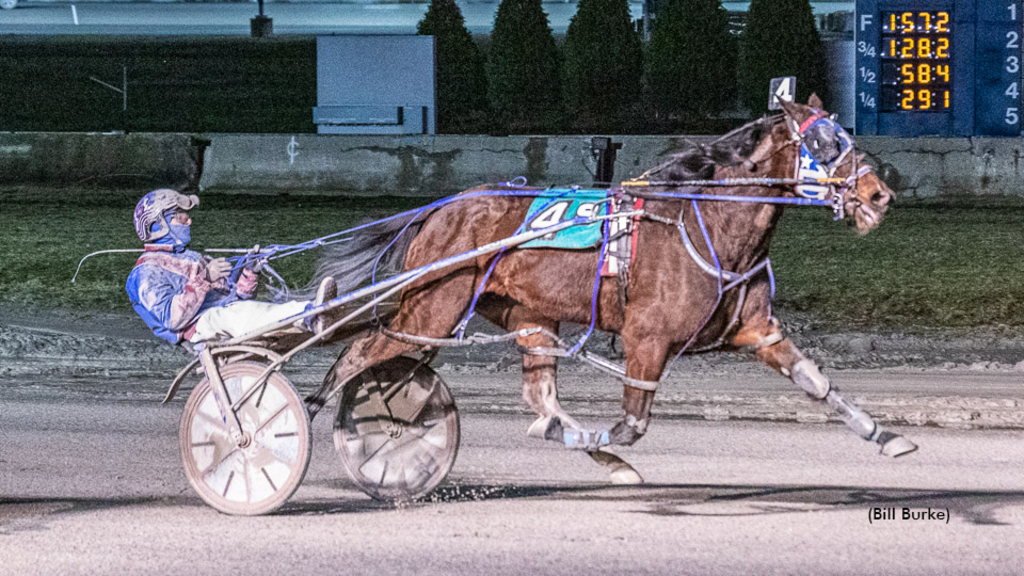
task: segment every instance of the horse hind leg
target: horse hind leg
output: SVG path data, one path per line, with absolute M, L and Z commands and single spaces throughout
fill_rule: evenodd
M 408 289 L 403 293 L 398 313 L 388 327 L 393 331 L 432 338 L 442 338 L 450 336 L 469 303 L 476 278 L 473 270 L 454 273 L 428 285 Z M 372 332 L 356 341 L 332 366 L 318 391 L 304 399 L 311 420 L 345 384 L 365 369 L 422 347 L 394 339 L 381 332 Z
M 558 357 L 552 355 L 532 354 L 527 350 L 552 347 L 556 344 L 551 337 L 542 333 L 517 338 L 517 344 L 525 350 L 522 359 L 523 399 L 538 416 L 528 429 L 528 436 L 562 441 L 560 434 L 563 428 L 582 429 L 579 423 L 562 408 L 558 399 L 557 372 Z M 531 325 L 519 324 L 515 330 L 534 327 L 543 328 L 553 333 L 557 331 L 557 323 Z
M 553 347 L 556 343 L 548 334 L 540 333 L 517 338 L 517 344 L 525 350 L 523 356 L 523 399 L 539 417 L 528 428 L 527 435 L 578 447 L 590 444 L 584 440 L 598 435 L 594 432 L 586 430 L 561 407 L 558 399 L 557 376 L 558 356 L 528 353 L 530 349 Z M 644 481 L 634 468 L 617 455 L 596 447 L 588 447 L 587 454 L 596 462 L 610 469 L 610 481 L 614 484 L 639 484 Z M 508 311 L 508 315 L 504 316 L 498 311 L 485 306 L 481 312 L 498 325 L 516 330 L 538 327 L 557 334 L 558 323 L 535 317 L 522 318 L 524 311 L 516 307 Z
M 824 402 L 834 410 L 849 428 L 861 437 L 880 446 L 882 455 L 896 457 L 911 453 L 918 448 L 915 444 L 901 435 L 885 430 L 866 413 L 852 402 L 845 399 L 821 372 L 813 361 L 805 357 L 788 338 L 772 344 L 758 347 L 756 354 L 758 360 L 789 378 L 815 400 Z
M 375 332 L 359 339 L 335 362 L 327 373 L 321 387 L 314 393 L 305 398 L 306 407 L 311 421 L 331 398 L 351 379 L 367 368 L 415 349 L 417 347 L 389 338 L 380 332 Z
M 580 424 L 561 407 L 558 397 L 557 377 L 558 357 L 553 355 L 538 353 L 544 350 L 553 348 L 558 344 L 551 335 L 558 333 L 559 323 L 510 300 L 485 295 L 480 301 L 477 308 L 479 314 L 503 329 L 512 332 L 540 329 L 544 331 L 516 337 L 516 344 L 522 351 L 522 397 L 538 418 L 528 427 L 527 436 L 563 442 L 561 434 L 564 428 L 581 429 Z
M 523 358 L 523 398 L 539 416 L 531 425 L 528 431 L 528 435 L 562 443 L 571 446 L 587 446 L 585 451 L 596 462 L 609 469 L 610 481 L 614 484 L 642 484 L 643 479 L 636 470 L 619 456 L 595 446 L 589 446 L 591 440 L 596 441 L 600 436 L 599 432 L 586 430 L 562 409 L 558 401 L 556 377 L 557 357 L 525 354 Z

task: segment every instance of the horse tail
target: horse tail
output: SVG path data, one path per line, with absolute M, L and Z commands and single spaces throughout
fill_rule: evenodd
M 292 299 L 310 299 L 315 295 L 318 285 L 325 277 L 332 276 L 336 281 L 339 295 L 346 294 L 371 283 L 378 282 L 402 271 L 409 247 L 421 228 L 429 212 L 421 212 L 404 217 L 384 220 L 371 224 L 344 240 L 324 247 L 320 254 L 312 280 L 303 288 L 293 291 L 288 295 Z

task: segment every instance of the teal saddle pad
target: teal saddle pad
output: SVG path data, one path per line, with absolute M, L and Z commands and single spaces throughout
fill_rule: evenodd
M 545 191 L 533 201 L 528 212 L 522 232 L 526 232 L 551 226 L 581 216 L 592 216 L 596 212 L 603 215 L 608 213 L 607 193 L 603 190 L 583 190 L 554 189 Z M 558 232 L 524 243 L 518 247 L 522 248 L 588 249 L 600 244 L 602 237 L 602 221 L 589 224 L 572 226 Z

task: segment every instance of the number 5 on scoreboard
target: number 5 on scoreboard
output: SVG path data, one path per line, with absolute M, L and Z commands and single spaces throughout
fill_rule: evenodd
M 1005 123 L 1012 126 L 1018 124 L 1019 120 L 1018 112 L 1018 108 L 1014 107 L 1010 107 L 1006 109 L 1006 114 L 1004 119 Z

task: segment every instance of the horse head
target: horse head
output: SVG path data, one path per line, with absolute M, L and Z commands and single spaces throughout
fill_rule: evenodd
M 825 111 L 819 98 L 812 94 L 807 105 L 788 102 L 781 103 L 791 139 L 800 146 L 796 157 L 795 178 L 816 183 L 796 186 L 797 196 L 832 200 L 837 219 L 844 218 L 856 225 L 859 233 L 865 234 L 879 225 L 893 195 L 891 189 L 874 173 L 869 165 L 863 163 L 864 156 L 856 152 L 853 138 Z

